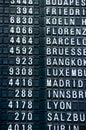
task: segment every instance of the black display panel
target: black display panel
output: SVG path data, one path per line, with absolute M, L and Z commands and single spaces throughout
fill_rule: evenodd
M 86 1 L 84 0 L 0 0 L 0 130 L 86 130 Z

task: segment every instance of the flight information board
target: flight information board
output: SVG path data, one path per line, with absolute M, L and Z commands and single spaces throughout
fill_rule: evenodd
M 84 0 L 0 0 L 0 130 L 86 130 L 86 1 Z

